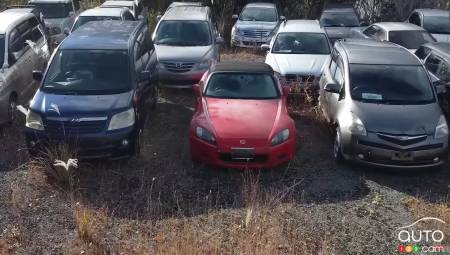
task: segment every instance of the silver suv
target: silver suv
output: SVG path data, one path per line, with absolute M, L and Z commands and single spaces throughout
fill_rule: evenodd
M 64 34 L 64 30 L 70 30 L 76 18 L 81 11 L 80 0 L 29 0 L 29 4 L 37 7 L 41 11 L 45 24 L 51 45 L 57 45 L 67 36 Z
M 0 124 L 11 123 L 15 117 L 16 104 L 26 102 L 34 93 L 37 87 L 33 81 L 32 74 L 33 69 L 45 69 L 49 56 L 48 45 L 44 33 L 44 29 L 42 25 L 38 20 L 36 16 L 26 11 L 14 11 L 12 8 L 0 13 Z
M 213 23 L 210 8 L 203 6 L 180 6 L 169 9 L 160 19 L 153 35 L 153 38 L 158 59 L 158 73 L 161 86 L 180 87 L 189 87 L 198 82 L 206 71 L 213 65 L 220 60 L 220 46 L 223 42 Z
M 280 22 L 286 19 L 284 16 L 280 16 L 275 4 L 269 3 L 250 3 L 244 7 L 240 15 L 233 15 L 233 18 L 236 22 L 231 31 L 231 46 L 244 47 L 259 47 L 263 44 L 268 44 L 274 35 Z

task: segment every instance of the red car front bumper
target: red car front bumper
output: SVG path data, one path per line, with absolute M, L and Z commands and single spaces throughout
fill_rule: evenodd
M 190 143 L 192 159 L 209 165 L 224 168 L 253 169 L 272 168 L 288 162 L 294 157 L 295 138 L 291 138 L 285 142 L 279 145 L 271 147 L 272 146 L 260 147 L 255 148 L 255 155 L 254 159 L 248 160 L 236 160 L 231 157 L 231 148 L 223 149 L 219 149 L 217 145 L 212 145 L 201 140 L 196 137 L 190 137 Z

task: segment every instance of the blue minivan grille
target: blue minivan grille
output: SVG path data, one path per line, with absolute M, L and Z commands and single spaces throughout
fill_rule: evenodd
M 102 132 L 105 128 L 106 124 L 106 119 L 96 120 L 83 121 L 78 119 L 64 120 L 50 119 L 46 119 L 44 124 L 45 126 L 45 130 L 49 133 L 55 135 L 64 134 L 68 135 L 85 134 L 90 134 Z

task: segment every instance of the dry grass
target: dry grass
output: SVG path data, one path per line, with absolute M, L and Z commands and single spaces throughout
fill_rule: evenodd
M 321 236 L 314 233 L 303 233 L 290 221 L 285 219 L 285 211 L 290 208 L 288 195 L 301 181 L 295 182 L 291 186 L 281 190 L 275 189 L 264 190 L 261 186 L 259 173 L 249 171 L 242 173 L 241 180 L 242 185 L 239 194 L 243 203 L 242 209 L 236 209 L 212 210 L 205 214 L 192 217 L 180 217 L 176 215 L 158 220 L 134 220 L 117 218 L 112 210 L 90 208 L 79 203 L 73 205 L 73 215 L 78 237 L 66 247 L 66 253 L 71 254 L 187 254 L 321 254 L 330 254 L 334 244 L 334 240 L 328 236 Z
M 413 215 L 415 219 L 419 219 L 425 217 L 433 217 L 441 219 L 447 223 L 443 227 L 443 229 L 446 234 L 445 238 L 444 243 L 449 243 L 450 241 L 449 237 L 450 233 L 450 204 L 447 202 L 438 203 L 434 203 L 428 202 L 420 198 L 414 197 L 408 197 L 402 200 L 402 201 L 405 206 Z

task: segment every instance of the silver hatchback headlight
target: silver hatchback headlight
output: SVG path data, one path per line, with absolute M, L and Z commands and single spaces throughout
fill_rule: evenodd
M 445 119 L 444 115 L 441 115 L 441 116 L 436 127 L 435 134 L 435 139 L 439 139 L 443 138 L 448 137 L 449 133 L 449 131 L 446 119 Z

